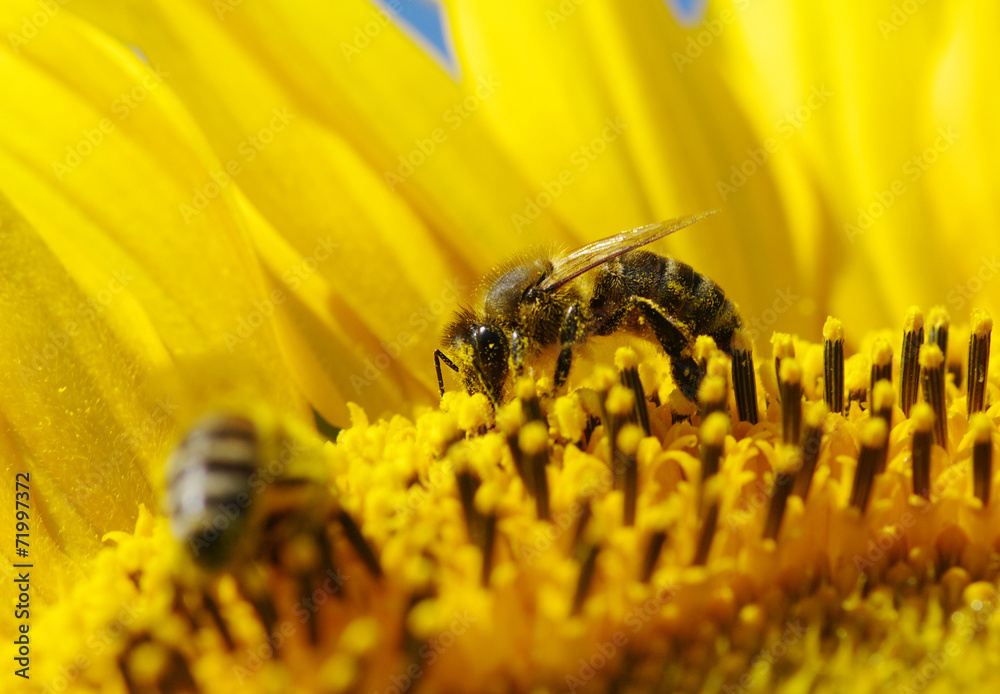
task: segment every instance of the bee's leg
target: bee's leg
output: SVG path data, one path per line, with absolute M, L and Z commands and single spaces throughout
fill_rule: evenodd
M 563 318 L 560 335 L 561 350 L 558 357 L 553 385 L 558 388 L 564 384 L 568 376 L 572 360 L 572 348 L 579 338 L 582 327 L 581 314 L 582 310 L 579 303 L 574 303 L 567 310 Z
M 665 352 L 670 356 L 672 373 L 675 383 L 689 400 L 696 401 L 698 389 L 704 374 L 702 369 L 691 357 L 682 355 L 692 341 L 677 323 L 667 315 L 657 303 L 645 297 L 631 296 L 624 308 L 609 321 L 609 326 L 617 327 L 632 309 L 641 310 Z
M 439 386 L 440 396 L 444 396 L 444 386 L 441 365 L 442 361 L 455 372 L 459 371 L 458 367 L 440 350 L 435 350 L 434 355 L 437 378 Z

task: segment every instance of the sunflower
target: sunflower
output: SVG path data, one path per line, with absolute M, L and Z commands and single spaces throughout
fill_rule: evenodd
M 406 30 L 395 6 L 348 0 L 331 9 L 304 2 L 17 2 L 2 8 L 0 152 L 4 382 L 2 455 L 12 488 L 3 501 L 10 523 L 2 632 L 15 645 L 15 682 L 45 691 L 409 691 L 705 691 L 996 688 L 997 522 L 991 467 L 996 445 L 997 369 L 989 350 L 998 212 L 991 174 L 1000 104 L 991 85 L 993 5 L 874 4 L 862 9 L 728 3 L 444 3 L 448 42 L 440 52 Z M 438 402 L 430 360 L 441 326 L 495 263 L 535 242 L 569 247 L 641 224 L 716 208 L 718 215 L 670 239 L 670 251 L 718 282 L 740 306 L 744 327 L 730 345 L 699 339 L 691 355 L 706 374 L 696 405 L 679 395 L 660 351 L 631 343 L 555 392 L 548 373 L 513 383 L 508 402 L 494 409 L 482 394 L 448 393 Z M 229 445 L 249 422 L 258 469 L 208 539 L 174 531 L 161 503 L 178 485 L 164 480 L 167 454 L 193 437 L 223 411 Z

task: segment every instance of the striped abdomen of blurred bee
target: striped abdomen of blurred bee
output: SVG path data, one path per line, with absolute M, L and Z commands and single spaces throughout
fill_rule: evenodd
M 165 504 L 173 535 L 185 545 L 193 562 L 205 570 L 218 570 L 245 560 L 279 561 L 278 549 L 292 537 L 321 529 L 332 509 L 333 499 L 327 487 L 317 442 L 313 444 L 273 421 L 262 426 L 247 416 L 233 413 L 212 413 L 196 421 L 174 448 L 167 461 Z
M 732 335 L 742 324 L 736 308 L 716 283 L 681 261 L 641 249 L 644 245 L 675 232 L 707 216 L 703 214 L 645 226 L 598 241 L 566 255 L 532 254 L 519 256 L 498 267 L 484 281 L 486 289 L 480 310 L 462 309 L 444 331 L 443 348 L 435 353 L 437 376 L 442 395 L 444 391 L 441 362 L 459 373 L 468 392 L 483 392 L 495 406 L 503 401 L 511 370 L 520 375 L 528 361 L 549 346 L 559 347 L 554 376 L 555 388 L 562 386 L 570 372 L 573 348 L 592 336 L 605 336 L 621 331 L 657 341 L 670 357 L 674 381 L 686 397 L 694 401 L 704 372 L 690 352 L 698 335 L 711 335 L 720 349 L 731 354 Z

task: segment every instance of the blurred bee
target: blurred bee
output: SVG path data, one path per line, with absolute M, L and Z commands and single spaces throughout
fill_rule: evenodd
M 209 413 L 195 421 L 176 445 L 167 460 L 165 507 L 173 535 L 187 547 L 187 553 L 196 565 L 211 572 L 243 562 L 265 559 L 269 550 L 275 551 L 293 536 L 321 528 L 332 501 L 323 473 L 324 467 L 319 444 L 304 432 L 292 432 L 287 424 L 230 412 Z
M 442 346 L 452 357 L 439 349 L 434 354 L 440 392 L 444 393 L 441 361 L 458 373 L 469 393 L 483 392 L 496 407 L 502 402 L 510 371 L 521 375 L 527 362 L 548 347 L 559 346 L 554 378 L 556 389 L 565 383 L 570 371 L 574 347 L 594 335 L 605 336 L 621 330 L 644 338 L 655 338 L 670 357 L 674 380 L 685 396 L 694 401 L 703 373 L 690 354 L 696 337 L 703 334 L 713 337 L 720 349 L 730 353 L 733 332 L 742 325 L 736 308 L 716 283 L 680 261 L 639 248 L 697 222 L 709 213 L 647 225 L 595 242 L 566 255 L 525 254 L 514 257 L 493 270 L 484 280 L 485 292 L 480 310 L 461 309 L 444 331 Z

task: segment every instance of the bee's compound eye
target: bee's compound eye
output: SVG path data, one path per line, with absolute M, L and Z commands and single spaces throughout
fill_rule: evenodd
M 473 335 L 474 347 L 481 360 L 485 362 L 506 361 L 507 351 L 507 340 L 500 332 L 487 325 L 480 325 L 475 328 Z
M 484 381 L 484 385 L 494 399 L 498 396 L 507 375 L 507 362 L 509 349 L 507 338 L 503 333 L 489 325 L 479 325 L 474 328 L 472 335 L 472 343 L 477 358 L 478 368 Z

